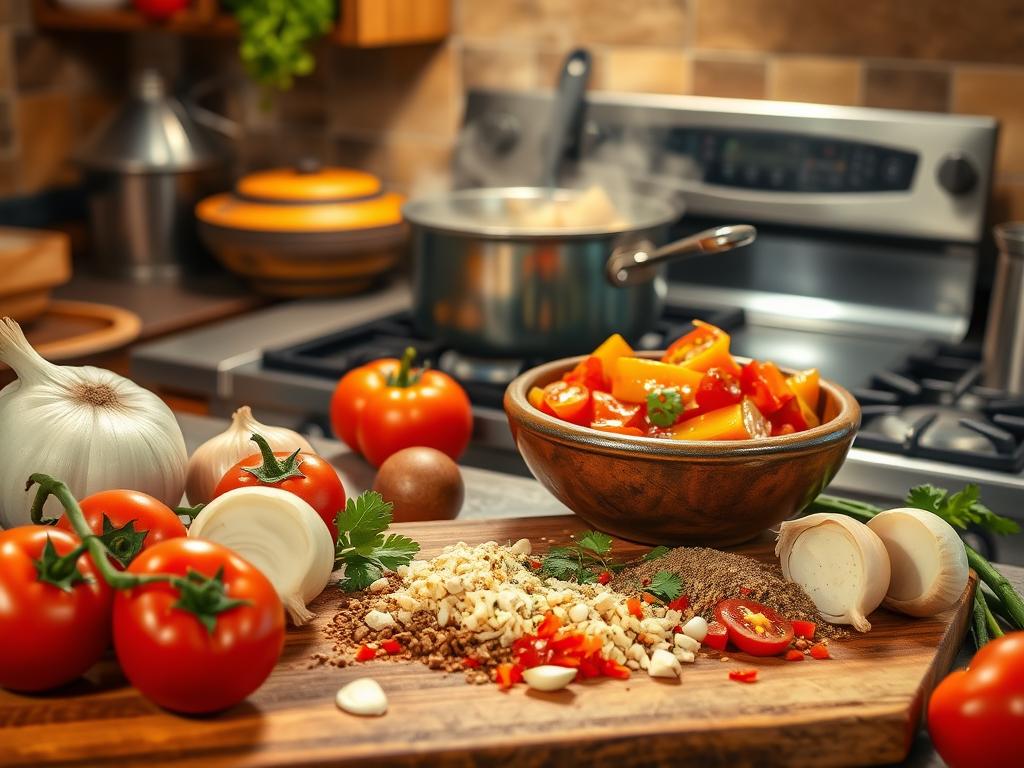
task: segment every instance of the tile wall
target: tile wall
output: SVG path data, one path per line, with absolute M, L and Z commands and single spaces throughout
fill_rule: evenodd
M 242 166 L 287 162 L 307 153 L 368 168 L 406 191 L 443 174 L 457 127 L 464 88 L 481 85 L 523 89 L 551 86 L 564 53 L 573 45 L 587 45 L 596 57 L 592 88 L 790 100 L 994 115 L 1003 122 L 994 218 L 1024 217 L 1024 0 L 859 0 L 632 0 L 454 0 L 454 34 L 442 45 L 372 50 L 347 50 L 325 45 L 318 52 L 318 72 L 268 105 L 255 88 L 229 88 L 224 109 L 243 124 Z M 64 157 L 86 129 L 116 101 L 133 43 L 115 35 L 39 35 L 23 19 L 28 0 L 0 0 L 0 194 L 22 193 L 72 178 Z M 186 80 L 239 71 L 232 41 L 180 40 L 176 73 Z

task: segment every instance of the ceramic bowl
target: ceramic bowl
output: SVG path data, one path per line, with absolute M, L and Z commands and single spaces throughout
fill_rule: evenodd
M 556 497 L 593 527 L 629 540 L 650 544 L 695 545 L 722 547 L 742 543 L 800 512 L 826 487 L 842 465 L 860 422 L 860 408 L 851 394 L 832 382 L 821 380 L 820 426 L 795 434 L 756 440 L 728 441 L 683 441 L 606 433 L 560 420 L 535 409 L 526 399 L 530 388 L 554 382 L 584 358 L 576 357 L 550 362 L 523 373 L 505 390 L 504 405 L 515 443 L 531 472 Z M 660 352 L 643 355 L 660 358 Z

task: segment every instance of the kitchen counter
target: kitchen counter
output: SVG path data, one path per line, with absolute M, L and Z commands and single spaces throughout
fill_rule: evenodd
M 458 519 L 490 519 L 506 517 L 526 517 L 568 514 L 569 510 L 532 479 L 470 466 L 463 466 L 462 471 L 466 488 L 466 501 Z M 361 458 L 352 453 L 345 445 L 331 439 L 313 438 L 311 442 L 315 449 L 335 466 L 350 496 L 360 493 L 372 485 L 374 470 Z M 204 441 L 225 429 L 225 420 L 186 414 L 177 414 L 190 453 Z M 910 755 L 903 765 L 915 768 L 940 768 L 946 764 L 934 752 L 926 731 L 923 727 L 917 735 Z M 1024 568 L 1000 565 L 999 569 L 1018 590 L 1024 590 Z M 965 644 L 957 659 L 956 666 L 965 666 L 970 659 L 970 647 Z

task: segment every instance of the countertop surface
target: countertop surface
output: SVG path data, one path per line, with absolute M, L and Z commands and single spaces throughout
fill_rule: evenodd
M 572 512 L 552 496 L 533 479 L 463 465 L 462 471 L 466 489 L 466 498 L 459 520 L 568 514 Z M 372 485 L 375 470 L 338 441 L 312 437 L 311 442 L 316 450 L 335 466 L 349 495 L 358 494 Z M 190 453 L 204 441 L 225 429 L 227 424 L 224 420 L 187 414 L 177 414 Z M 945 764 L 934 752 L 926 731 L 923 727 L 917 735 L 910 755 L 903 765 L 918 768 L 939 768 Z M 1000 564 L 999 568 L 1018 590 L 1024 590 L 1024 568 Z M 970 648 L 965 645 L 957 659 L 956 666 L 965 666 L 970 659 Z

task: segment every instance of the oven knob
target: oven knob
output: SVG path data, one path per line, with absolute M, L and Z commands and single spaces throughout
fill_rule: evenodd
M 940 186 L 953 195 L 963 195 L 971 191 L 978 182 L 978 174 L 970 160 L 958 151 L 946 155 L 940 162 L 937 172 L 937 178 Z
M 504 156 L 511 152 L 519 140 L 521 132 L 519 120 L 513 114 L 502 112 L 485 115 L 479 123 L 479 130 L 484 143 L 495 155 Z

